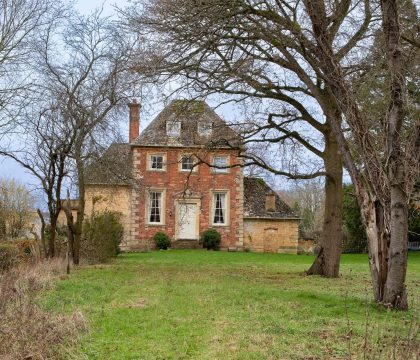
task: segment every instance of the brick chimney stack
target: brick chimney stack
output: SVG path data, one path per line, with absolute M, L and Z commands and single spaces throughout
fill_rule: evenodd
M 139 112 L 141 107 L 140 103 L 139 105 L 135 99 L 130 103 L 128 104 L 129 108 L 129 143 L 133 142 L 139 135 L 139 123 L 140 119 L 139 116 Z

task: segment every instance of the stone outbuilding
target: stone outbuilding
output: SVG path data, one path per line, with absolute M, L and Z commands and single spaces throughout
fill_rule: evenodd
M 284 201 L 279 196 L 276 192 L 272 189 L 260 178 L 248 177 L 244 177 L 244 248 L 256 252 L 287 253 L 296 254 L 298 251 L 298 231 L 300 219 Z

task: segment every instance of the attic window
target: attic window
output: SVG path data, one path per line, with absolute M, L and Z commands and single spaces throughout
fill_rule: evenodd
M 210 136 L 212 133 L 212 123 L 200 122 L 198 124 L 198 134 L 202 136 Z
M 167 121 L 166 126 L 166 130 L 167 136 L 175 137 L 180 136 L 181 126 L 181 122 L 179 121 Z

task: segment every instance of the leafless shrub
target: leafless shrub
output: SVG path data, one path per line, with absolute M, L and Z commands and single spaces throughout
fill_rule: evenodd
M 54 315 L 43 310 L 38 301 L 40 292 L 52 288 L 54 278 L 61 274 L 65 273 L 66 263 L 59 259 L 41 262 L 34 266 L 22 265 L 0 275 L 0 358 L 5 360 L 18 359 L 55 359 L 60 358 L 65 350 L 65 346 L 77 340 L 77 334 L 86 330 L 86 325 L 83 315 L 79 312 L 75 312 L 69 316 L 65 315 Z

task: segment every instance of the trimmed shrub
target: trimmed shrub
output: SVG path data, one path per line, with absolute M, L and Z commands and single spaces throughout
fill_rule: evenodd
M 80 250 L 81 258 L 91 263 L 100 263 L 105 262 L 117 256 L 120 252 L 119 246 L 123 236 L 123 226 L 120 220 L 120 213 L 107 211 L 102 213 L 96 213 L 85 220 L 83 228 L 83 233 Z
M 219 250 L 220 247 L 221 237 L 220 233 L 216 230 L 211 228 L 206 230 L 202 233 L 202 237 L 203 247 L 207 249 L 208 250 Z
M 0 243 L 0 272 L 3 271 L 8 270 L 19 262 L 19 250 L 15 244 L 9 243 L 3 242 L 5 243 Z
M 155 242 L 157 248 L 160 249 L 167 250 L 171 245 L 171 241 L 169 237 L 166 233 L 162 232 L 157 232 L 154 236 L 153 238 Z

